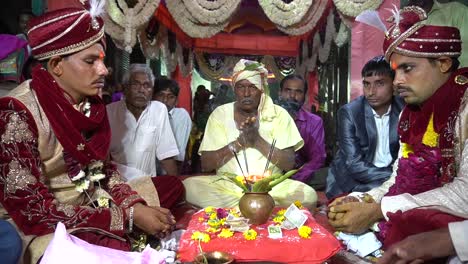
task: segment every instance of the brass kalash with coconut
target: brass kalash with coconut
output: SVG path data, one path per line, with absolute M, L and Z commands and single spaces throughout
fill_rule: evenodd
M 272 189 L 274 187 L 288 178 L 289 178 L 297 172 L 297 170 L 291 170 L 284 174 L 273 174 L 268 170 L 275 147 L 276 143 L 275 138 L 272 143 L 268 154 L 266 166 L 262 175 L 239 175 L 227 173 L 223 173 L 222 177 L 218 180 L 228 180 L 232 182 L 242 189 L 244 193 L 239 202 L 239 208 L 242 216 L 249 220 L 250 224 L 260 225 L 267 222 L 275 206 L 275 202 L 269 193 Z M 239 163 L 239 167 L 243 173 L 242 167 L 236 153 L 234 153 L 236 161 Z M 247 157 L 245 160 L 245 167 L 248 171 Z M 235 225 L 236 221 L 231 223 Z M 244 153 L 244 157 L 246 157 L 246 153 Z

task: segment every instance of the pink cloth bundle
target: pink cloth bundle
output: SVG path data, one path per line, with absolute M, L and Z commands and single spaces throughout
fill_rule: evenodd
M 162 254 L 148 246 L 141 252 L 127 252 L 95 245 L 89 243 L 67 233 L 65 226 L 61 223 L 58 223 L 54 236 L 54 237 L 48 246 L 41 260 L 40 264 L 61 264 L 65 262 L 71 264 L 81 264 L 85 263 L 90 264 L 100 264 L 104 263 L 123 264 L 151 264 L 156 263 L 161 264 L 165 264 L 165 258 Z

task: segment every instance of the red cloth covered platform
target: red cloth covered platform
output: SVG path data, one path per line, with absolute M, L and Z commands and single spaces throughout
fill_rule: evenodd
M 227 252 L 233 255 L 237 262 L 272 261 L 286 263 L 322 263 L 337 253 L 341 248 L 340 244 L 332 234 L 316 222 L 316 221 L 308 211 L 307 213 L 308 219 L 305 225 L 309 226 L 313 231 L 309 239 L 300 238 L 297 229 L 291 230 L 283 230 L 283 238 L 277 239 L 272 239 L 268 237 L 267 226 L 274 223 L 270 220 L 267 224 L 256 226 L 251 226 L 258 234 L 256 240 L 247 240 L 243 237 L 242 233 L 236 232 L 233 237 L 227 238 L 220 238 L 213 234 L 211 236 L 211 240 L 207 243 L 201 242 L 201 246 L 204 252 L 217 250 Z M 199 252 L 198 242 L 191 239 L 192 234 L 196 231 L 205 232 L 208 226 L 205 221 L 201 222 L 198 219 L 206 214 L 202 211 L 193 215 L 187 228 L 181 239 L 179 250 L 179 259 L 182 261 L 192 261 Z

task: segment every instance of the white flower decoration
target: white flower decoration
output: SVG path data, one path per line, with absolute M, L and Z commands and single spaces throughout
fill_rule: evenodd
M 101 173 L 96 174 L 90 176 L 90 181 L 95 182 L 100 181 L 100 180 L 105 178 L 105 175 Z
M 75 184 L 75 190 L 81 193 L 86 192 L 84 191 L 88 190 L 90 183 L 90 181 L 85 179 L 85 180 L 80 181 L 79 183 Z
M 103 167 L 103 162 L 99 160 L 97 161 L 95 161 L 88 165 L 88 168 L 89 170 L 100 169 Z
M 81 179 L 85 177 L 86 175 L 84 171 L 82 170 L 80 170 L 78 174 L 72 178 L 72 181 L 76 181 Z

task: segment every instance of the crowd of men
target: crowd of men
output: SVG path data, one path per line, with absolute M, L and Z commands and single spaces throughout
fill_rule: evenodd
M 14 264 L 22 254 L 28 257 L 26 261 L 36 263 L 43 253 L 57 223 L 61 222 L 78 237 L 93 244 L 126 251 L 132 248 L 130 237 L 141 233 L 162 238 L 174 231 L 176 221 L 171 211 L 183 200 L 195 206 L 233 207 L 238 204 L 243 191 L 230 181 L 215 181 L 215 174 L 229 173 L 254 175 L 273 174 L 299 169 L 295 175 L 275 186 L 270 193 L 278 206 L 287 206 L 298 199 L 305 207 L 314 208 L 317 202 L 317 193 L 309 184 L 326 159 L 323 120 L 305 108 L 308 86 L 304 78 L 298 75 L 290 75 L 281 80 L 277 101 L 273 102 L 269 92 L 268 71 L 262 63 L 242 59 L 233 67 L 232 88 L 234 102 L 215 101 L 205 119 L 202 140 L 196 154 L 200 155 L 201 169 L 206 175 L 181 179 L 191 133 L 192 121 L 187 111 L 177 107 L 180 89 L 176 81 L 157 77 L 146 64 L 132 64 L 123 77 L 123 99 L 106 105 L 98 94 L 104 86 L 108 71 L 104 63 L 106 49 L 102 18 L 85 9 L 69 8 L 51 12 L 31 20 L 28 38 L 33 56 L 41 62 L 33 68 L 31 80 L 25 81 L 0 100 L 0 198 L 2 213 L 0 223 L 0 257 Z M 328 171 L 326 193 L 330 201 L 328 216 L 330 224 L 338 231 L 356 234 L 375 232 L 387 251 L 380 263 L 404 263 L 453 256 L 454 261 L 468 261 L 468 238 L 462 235 L 468 232 L 467 186 L 468 168 L 468 68 L 459 68 L 463 48 L 459 28 L 427 23 L 426 9 L 410 5 L 398 12 L 404 19 L 395 19 L 385 38 L 382 55 L 369 60 L 362 69 L 363 95 L 339 109 L 337 116 L 338 151 Z M 197 115 L 203 116 L 208 105 L 207 90 L 200 86 L 195 106 Z M 57 32 L 65 35 L 57 38 Z

